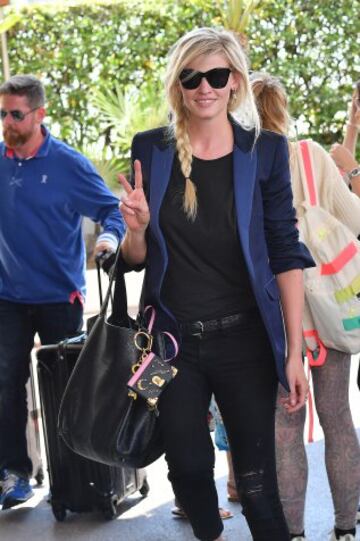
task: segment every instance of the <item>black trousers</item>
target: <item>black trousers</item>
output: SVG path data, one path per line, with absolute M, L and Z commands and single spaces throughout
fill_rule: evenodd
M 198 336 L 184 337 L 179 355 L 174 363 L 179 369 L 177 376 L 162 395 L 160 405 L 160 420 L 165 444 L 169 475 L 175 495 L 189 518 L 195 536 L 202 541 L 213 541 L 221 534 L 223 527 L 219 514 L 217 493 L 214 478 L 214 450 L 208 427 L 207 417 L 211 395 L 214 394 L 222 415 L 229 439 L 234 465 L 236 482 L 244 514 L 255 541 L 289 541 L 290 537 L 279 498 L 276 474 L 274 426 L 275 408 L 278 383 L 270 344 L 261 319 L 253 319 L 239 326 Z
M 34 342 L 34 335 L 38 332 L 42 344 L 53 344 L 81 330 L 82 324 L 83 308 L 77 300 L 74 304 L 66 303 L 36 304 L 23 304 L 0 300 L 0 469 L 5 468 L 15 472 L 24 477 L 30 476 L 32 471 L 32 464 L 27 452 L 26 432 L 27 414 L 26 382 L 29 376 L 29 361 Z

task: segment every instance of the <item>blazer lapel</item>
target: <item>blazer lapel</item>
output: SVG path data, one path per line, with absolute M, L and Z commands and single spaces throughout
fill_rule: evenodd
M 256 170 L 257 160 L 256 151 L 245 153 L 236 146 L 234 148 L 234 183 L 235 201 L 238 214 L 238 222 L 239 228 L 245 231 L 248 229 L 251 217 L 254 190 L 256 174 Z
M 252 271 L 252 267 L 249 244 L 249 229 L 253 206 L 253 200 L 257 166 L 257 151 L 248 145 L 248 137 L 246 134 L 246 146 L 240 138 L 243 129 L 235 125 L 234 130 L 235 140 L 233 170 L 234 191 L 238 229 L 241 243 L 245 257 L 248 263 L 249 270 Z
M 162 150 L 158 146 L 154 145 L 153 150 L 150 177 L 150 216 L 152 229 L 158 237 L 160 235 L 159 222 L 159 215 L 161 204 L 163 200 L 169 181 L 175 152 L 173 146 L 167 146 Z

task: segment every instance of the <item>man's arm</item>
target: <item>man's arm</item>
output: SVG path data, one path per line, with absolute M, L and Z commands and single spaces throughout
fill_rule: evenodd
M 119 210 L 119 199 L 112 193 L 89 160 L 82 156 L 79 156 L 78 163 L 74 164 L 74 169 L 69 196 L 69 205 L 81 215 L 88 217 L 96 223 L 100 223 L 103 230 L 97 240 L 95 250 L 95 255 L 104 251 L 116 251 L 118 244 L 125 235 L 125 224 L 122 216 Z

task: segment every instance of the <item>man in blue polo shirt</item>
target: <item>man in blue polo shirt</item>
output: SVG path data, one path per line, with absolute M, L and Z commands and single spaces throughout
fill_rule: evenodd
M 52 136 L 43 124 L 45 113 L 45 94 L 41 82 L 32 75 L 13 76 L 0 87 L 0 110 L 4 142 L 0 144 L 0 412 L 0 470 L 3 489 L 0 502 L 4 510 L 25 501 L 33 495 L 29 482 L 32 466 L 28 455 L 25 435 L 27 416 L 25 384 L 29 376 L 29 359 L 36 331 L 44 344 L 54 343 L 82 329 L 83 303 L 85 292 L 85 252 L 81 229 L 82 216 L 86 216 L 102 224 L 103 232 L 98 238 L 95 253 L 115 250 L 124 233 L 124 224 L 118 209 L 118 199 L 112 195 L 90 162 L 78 152 Z

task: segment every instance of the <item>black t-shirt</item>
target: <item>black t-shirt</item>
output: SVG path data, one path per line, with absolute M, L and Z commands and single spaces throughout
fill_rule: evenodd
M 236 224 L 233 183 L 233 153 L 211 161 L 193 158 L 191 178 L 197 188 L 198 210 L 195 221 L 188 220 L 182 207 L 185 182 L 177 157 L 175 158 L 169 183 L 160 212 L 160 223 L 167 245 L 169 260 L 161 294 L 164 303 L 174 314 L 178 321 L 208 320 L 229 315 L 255 307 L 256 303 L 250 282 L 239 239 Z

